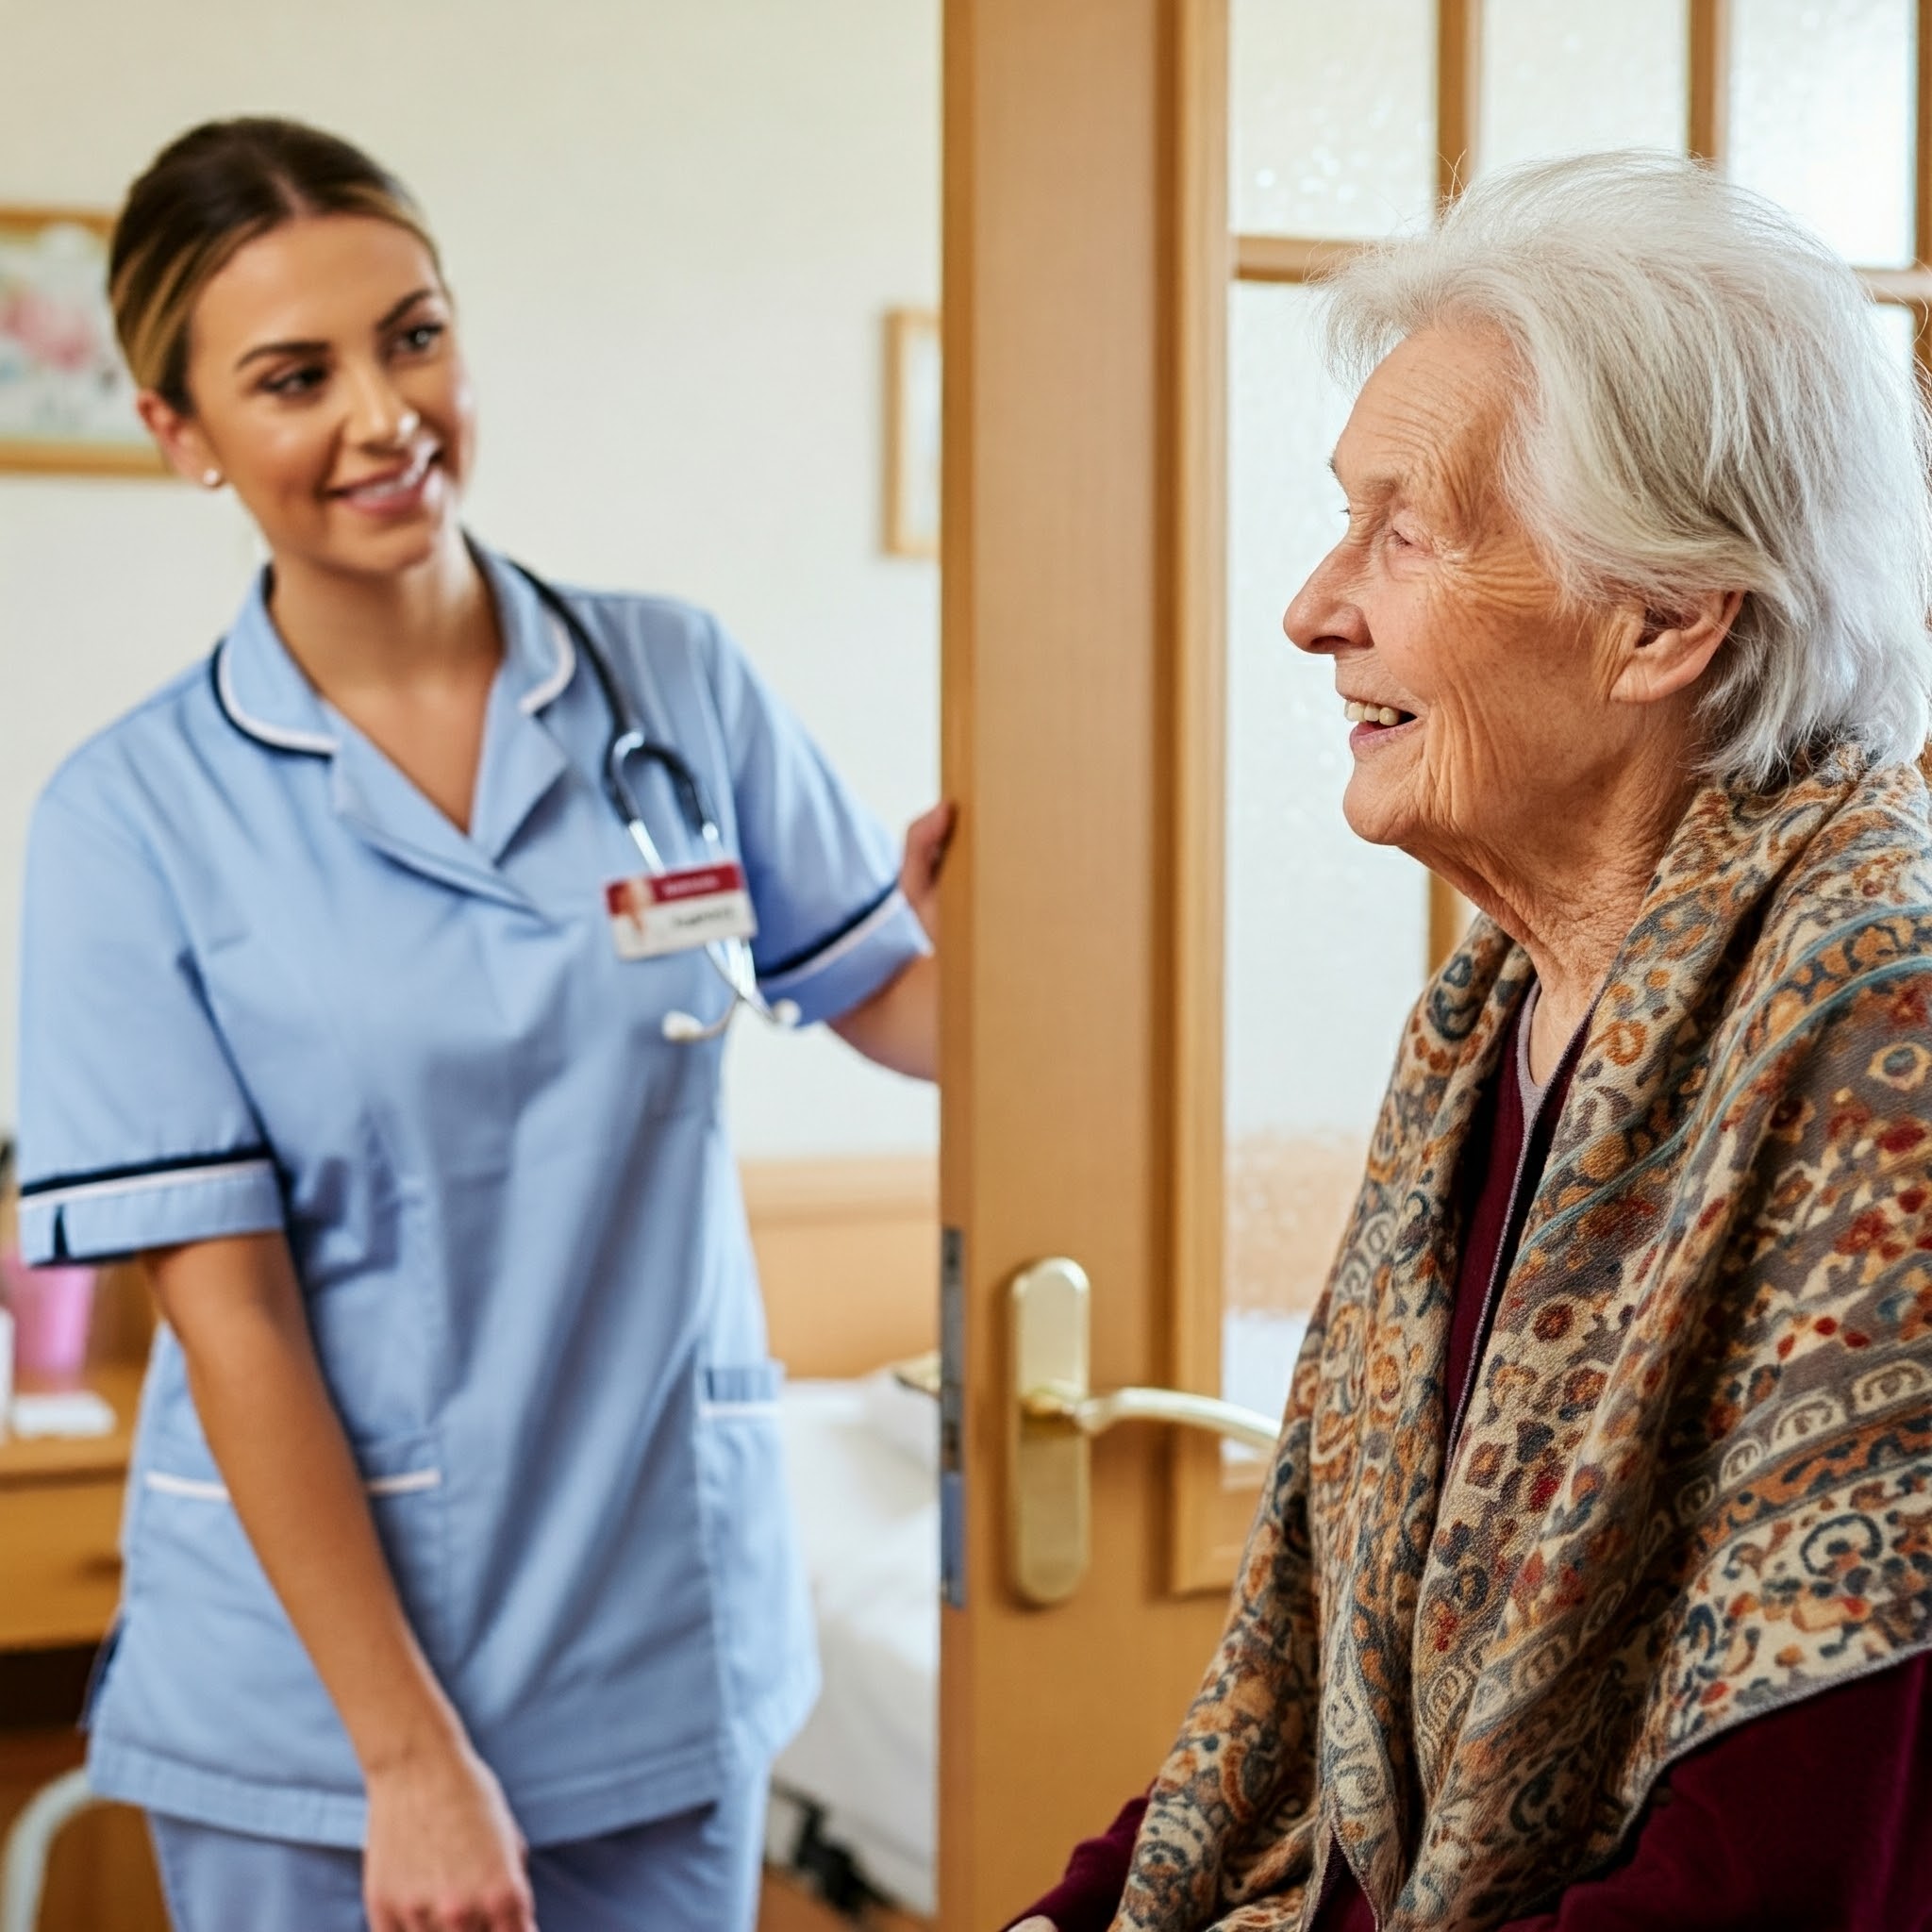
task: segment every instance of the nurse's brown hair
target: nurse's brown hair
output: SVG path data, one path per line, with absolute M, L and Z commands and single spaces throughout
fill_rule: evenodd
M 402 183 L 363 152 L 339 138 L 290 119 L 250 117 L 203 124 L 171 142 L 134 184 L 114 229 L 109 260 L 109 291 L 118 339 L 134 380 L 185 414 L 192 411 L 187 378 L 192 309 L 203 288 L 246 242 L 291 220 L 315 215 L 361 215 L 394 223 L 418 236 L 435 261 L 438 254 L 420 209 Z

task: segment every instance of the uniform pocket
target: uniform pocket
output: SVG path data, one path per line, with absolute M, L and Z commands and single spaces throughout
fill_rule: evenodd
M 784 1373 L 781 1365 L 772 1361 L 735 1367 L 708 1367 L 702 1371 L 699 1407 L 700 1422 L 726 1420 L 767 1420 L 776 1424 Z
M 104 1748 L 130 1748 L 226 1778 L 353 1797 L 360 1790 L 359 1774 L 337 1712 L 259 1563 L 192 1411 L 184 1403 L 144 1429 L 130 1491 L 125 1592 L 120 1639 L 94 1708 L 94 1735 Z M 443 1470 L 433 1435 L 420 1434 L 354 1446 L 375 1520 L 408 1615 L 434 1658 L 443 1621 Z
M 129 1539 L 131 1565 L 158 1580 L 163 1575 L 191 1590 L 197 1585 L 271 1616 L 281 1613 L 210 1452 L 197 1428 L 176 1425 L 157 1431 L 151 1453 L 144 1458 Z M 446 1535 L 441 1491 L 446 1480 L 438 1438 L 431 1430 L 350 1445 L 391 1575 L 412 1627 L 432 1657 L 441 1654 L 447 1621 Z M 180 1574 L 184 1557 L 192 1564 L 189 1575 Z
M 708 1557 L 717 1606 L 715 1624 L 728 1712 L 754 1724 L 812 1675 L 810 1616 L 787 1488 L 779 1402 L 784 1372 L 775 1362 L 702 1369 L 696 1411 L 697 1468 Z

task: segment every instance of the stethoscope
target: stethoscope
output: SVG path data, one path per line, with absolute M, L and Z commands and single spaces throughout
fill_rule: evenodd
M 670 871 L 650 834 L 630 778 L 631 761 L 639 758 L 656 766 L 667 776 L 688 828 L 712 857 L 726 858 L 720 829 L 691 766 L 675 747 L 651 738 L 638 720 L 623 688 L 579 616 L 552 586 L 521 564 L 515 566 L 592 670 L 611 721 L 600 774 L 605 794 L 635 845 L 650 876 L 662 879 Z M 686 1010 L 666 1013 L 660 1026 L 666 1041 L 687 1043 L 714 1040 L 726 1032 L 741 1006 L 781 1029 L 796 1027 L 802 1014 L 792 1000 L 767 1001 L 759 988 L 750 944 L 743 938 L 707 941 L 702 952 L 732 997 L 720 1018 L 708 1024 Z

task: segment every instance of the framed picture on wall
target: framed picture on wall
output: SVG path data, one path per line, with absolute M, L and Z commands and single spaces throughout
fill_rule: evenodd
M 136 411 L 133 388 L 116 347 L 107 292 L 108 250 L 113 218 L 95 212 L 0 206 L 0 471 L 154 475 L 167 473 Z
M 888 433 L 885 548 L 891 555 L 937 559 L 940 548 L 941 424 L 941 331 L 937 311 L 901 308 L 888 314 Z

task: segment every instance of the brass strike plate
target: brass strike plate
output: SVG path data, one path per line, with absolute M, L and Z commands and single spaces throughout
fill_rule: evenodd
M 1013 1586 L 1024 1601 L 1041 1607 L 1063 1602 L 1074 1592 L 1088 1569 L 1091 1541 L 1090 1477 L 1090 1439 L 1064 1417 L 1028 1414 L 1024 1400 L 1033 1391 L 1052 1387 L 1080 1398 L 1089 1393 L 1090 1283 L 1080 1265 L 1062 1257 L 1035 1263 L 1015 1276 L 1009 1289 L 1011 1383 L 1008 1405 L 1011 1431 L 1009 1520 Z

